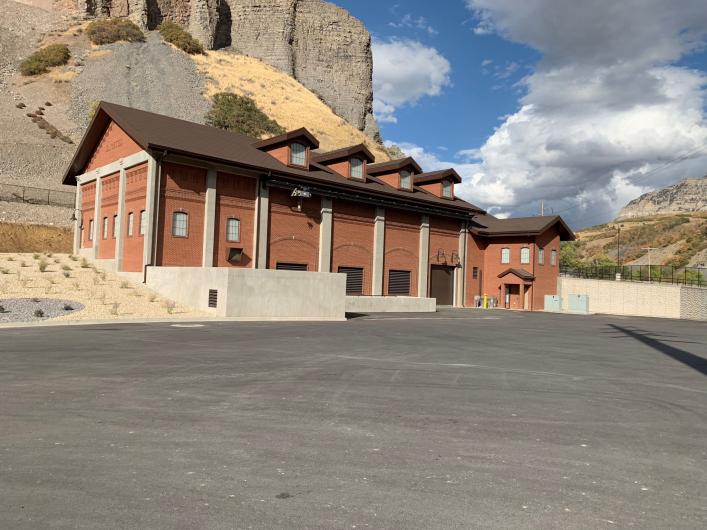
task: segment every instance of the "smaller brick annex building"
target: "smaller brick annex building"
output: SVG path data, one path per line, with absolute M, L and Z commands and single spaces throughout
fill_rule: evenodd
M 425 173 L 412 157 L 377 164 L 367 147 L 360 145 L 329 152 L 318 152 L 318 140 L 304 128 L 264 140 L 101 101 L 65 175 L 63 184 L 76 185 L 75 251 L 106 263 L 119 272 L 145 274 L 147 267 L 185 267 L 259 269 L 345 273 L 348 296 L 436 298 L 437 304 L 472 308 L 483 294 L 496 299 L 501 307 L 542 310 L 545 294 L 556 294 L 560 240 L 572 240 L 575 236 L 559 216 L 499 219 L 456 196 L 454 186 L 462 181 L 454 169 Z

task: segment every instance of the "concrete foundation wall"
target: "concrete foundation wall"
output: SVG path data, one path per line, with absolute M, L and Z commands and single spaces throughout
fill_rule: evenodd
M 346 311 L 345 276 L 337 274 L 251 269 L 240 269 L 188 267 L 147 267 L 147 286 L 166 297 L 198 309 L 221 316 L 260 319 L 309 320 L 344 320 Z M 208 308 L 208 296 L 211 289 L 219 291 L 217 309 Z
M 589 299 L 589 312 L 594 313 L 665 318 L 705 320 L 707 309 L 707 289 L 691 288 L 678 285 L 671 285 L 643 282 L 629 282 L 559 277 L 558 282 L 558 294 L 562 299 L 562 311 L 568 311 L 568 295 L 573 294 L 587 295 Z
M 412 312 L 436 312 L 436 299 L 432 298 L 400 297 L 358 296 L 346 296 L 346 313 L 374 313 L 397 312 L 403 313 Z

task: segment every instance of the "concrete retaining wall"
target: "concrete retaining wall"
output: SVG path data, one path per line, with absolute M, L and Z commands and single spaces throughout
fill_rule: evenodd
M 364 296 L 346 296 L 346 313 L 373 313 L 396 312 L 404 313 L 411 312 L 436 312 L 436 299 L 432 298 L 400 297 Z
M 190 306 L 219 316 L 266 320 L 271 319 L 296 320 L 344 320 L 346 311 L 345 276 L 337 274 L 251 269 L 168 267 L 147 267 L 147 286 L 166 297 Z M 209 290 L 218 290 L 218 301 L 216 310 L 208 307 Z
M 562 311 L 568 311 L 568 299 L 571 294 L 589 296 L 589 312 L 630 316 L 641 316 L 665 318 L 707 320 L 707 289 L 693 288 L 682 286 L 643 282 L 634 282 L 599 280 L 559 277 L 558 282 L 558 294 L 562 299 Z

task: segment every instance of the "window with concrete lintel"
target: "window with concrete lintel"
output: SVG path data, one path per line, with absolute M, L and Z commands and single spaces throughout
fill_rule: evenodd
M 504 264 L 509 264 L 510 262 L 510 249 L 508 248 L 502 248 L 501 251 L 501 263 Z
M 173 237 L 187 237 L 188 233 L 188 214 L 185 212 L 178 211 L 173 213 L 172 232 Z
M 128 237 L 134 236 L 133 235 L 133 231 L 134 215 L 133 211 L 128 213 L 127 224 L 127 233 Z
M 529 264 L 530 262 L 530 249 L 527 247 L 523 247 L 522 249 L 521 247 L 520 258 L 520 263 L 523 264 Z
M 226 238 L 228 242 L 240 242 L 240 220 L 232 217 L 227 219 L 226 226 Z

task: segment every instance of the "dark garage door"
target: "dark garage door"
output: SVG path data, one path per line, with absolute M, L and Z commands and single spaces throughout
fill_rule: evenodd
M 453 305 L 454 267 L 432 265 L 430 279 L 430 296 L 436 299 L 437 305 L 446 306 Z

